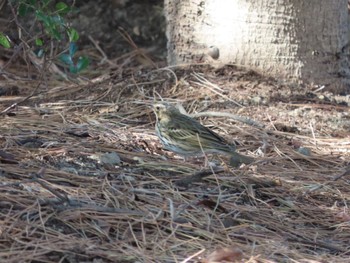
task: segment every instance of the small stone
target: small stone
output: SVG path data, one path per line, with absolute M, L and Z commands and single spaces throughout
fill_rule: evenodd
M 306 156 L 311 156 L 311 152 L 310 149 L 303 147 L 299 147 L 297 151 L 302 154 Z
M 105 153 L 99 156 L 99 161 L 101 164 L 118 165 L 121 163 L 121 160 L 119 156 L 116 152 L 112 152 L 108 153 Z

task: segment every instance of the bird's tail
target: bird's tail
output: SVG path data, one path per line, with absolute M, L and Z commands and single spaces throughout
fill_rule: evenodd
M 236 152 L 233 152 L 231 155 L 230 161 L 230 165 L 234 167 L 238 167 L 239 165 L 243 163 L 245 164 L 249 164 L 255 161 L 255 159 L 254 158 L 242 155 Z

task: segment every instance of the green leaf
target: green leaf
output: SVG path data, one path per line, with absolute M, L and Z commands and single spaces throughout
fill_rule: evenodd
M 35 44 L 38 46 L 42 46 L 43 44 L 43 43 L 42 39 L 38 38 L 36 39 L 35 40 Z
M 28 6 L 24 3 L 23 2 L 19 4 L 18 11 L 19 16 L 20 16 L 24 17 L 28 12 Z
M 25 4 L 24 3 L 20 3 L 18 8 L 18 12 L 19 16 L 23 16 L 21 17 L 25 16 L 25 15 L 27 12 L 27 8 Z
M 60 32 L 58 31 L 56 27 L 51 27 L 49 31 L 50 35 L 51 35 L 57 39 L 55 40 L 61 40 L 62 37 Z
M 60 14 L 67 14 L 70 10 L 69 6 L 65 3 L 63 2 L 60 2 L 56 3 L 55 7 L 57 12 Z
M 62 37 L 61 33 L 66 27 L 66 25 L 64 20 L 62 16 L 58 15 L 48 15 L 41 10 L 37 10 L 36 12 L 36 16 L 38 20 L 42 22 L 47 34 L 54 38 L 61 41 Z
M 36 12 L 36 16 L 38 19 L 38 20 L 43 22 L 45 27 L 49 27 L 51 23 L 51 21 L 50 17 L 46 15 L 40 11 L 37 10 Z
M 89 59 L 86 57 L 79 57 L 76 67 L 78 72 L 79 72 L 87 68 L 89 64 Z
M 71 73 L 75 73 L 74 74 L 78 73 L 77 67 L 74 65 L 70 65 L 69 69 Z
M 72 57 L 70 55 L 66 54 L 61 54 L 63 55 L 59 55 L 61 56 L 59 57 L 62 62 L 68 65 L 74 65 L 73 60 L 72 62 Z
M 42 2 L 43 6 L 42 4 L 42 8 L 46 8 L 50 3 L 52 0 L 40 0 L 40 2 Z
M 69 45 L 69 54 L 72 58 L 74 56 L 77 50 L 77 45 L 73 42 L 72 41 Z
M 0 45 L 1 45 L 6 48 L 10 48 L 11 46 L 9 39 L 7 36 L 0 32 Z
M 67 31 L 67 33 L 69 37 L 69 41 L 72 42 L 77 42 L 78 38 L 79 40 L 79 35 L 77 31 L 73 28 L 69 28 Z
M 69 7 L 68 6 L 66 3 L 62 2 L 57 2 L 59 3 L 56 3 L 55 7 L 57 11 L 63 10 Z
M 56 16 L 52 16 L 50 17 L 52 22 L 53 23 L 60 26 L 65 26 L 65 22 L 62 16 L 58 15 L 54 15 Z

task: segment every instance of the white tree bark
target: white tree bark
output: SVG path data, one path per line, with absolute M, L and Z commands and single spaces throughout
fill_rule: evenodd
M 165 14 L 167 21 L 168 53 L 168 63 L 174 65 L 186 63 L 209 62 L 214 65 L 233 64 L 243 66 L 288 82 L 307 83 L 330 86 L 337 88 L 348 89 L 349 66 L 348 59 L 343 49 L 349 41 L 347 0 L 193 0 L 189 1 L 181 0 L 165 0 Z

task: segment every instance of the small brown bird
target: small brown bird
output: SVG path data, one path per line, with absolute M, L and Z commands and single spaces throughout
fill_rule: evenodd
M 250 163 L 255 159 L 235 153 L 235 146 L 230 144 L 223 138 L 208 128 L 199 123 L 199 122 L 188 116 L 183 114 L 175 107 L 165 103 L 157 103 L 152 106 L 156 116 L 156 132 L 165 149 L 169 150 L 183 156 L 200 156 L 206 153 L 212 153 L 227 154 L 231 155 L 231 160 L 235 165 L 238 163 L 243 163 L 248 164 Z

